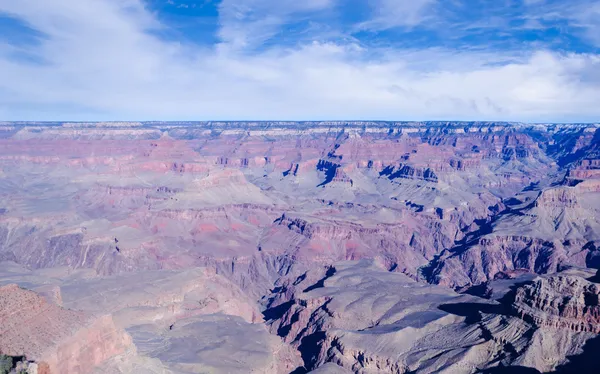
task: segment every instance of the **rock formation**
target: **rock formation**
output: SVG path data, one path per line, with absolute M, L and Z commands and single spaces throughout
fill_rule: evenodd
M 307 369 L 339 370 L 332 368 L 332 363 L 352 373 L 433 373 L 443 371 L 462 373 L 472 373 L 502 365 L 520 365 L 543 371 L 550 371 L 568 360 L 567 356 L 577 354 L 594 333 L 566 322 L 570 315 L 583 320 L 584 313 L 577 317 L 569 311 L 555 318 L 564 318 L 565 323 L 543 323 L 525 314 L 534 309 L 537 316 L 548 315 L 551 319 L 555 302 L 545 303 L 547 292 L 557 296 L 564 289 L 554 283 L 544 292 L 537 287 L 514 279 L 512 288 L 499 295 L 499 302 L 457 294 L 443 287 L 419 284 L 400 274 L 387 272 L 375 263 L 362 261 L 339 263 L 330 268 L 310 271 L 294 280 L 290 279 L 280 284 L 267 300 L 266 318 L 273 334 L 277 334 L 301 351 Z M 578 274 L 566 273 L 555 278 L 567 278 L 583 287 L 571 288 L 573 297 L 580 299 L 590 297 L 586 285 L 595 291 L 595 286 Z M 523 312 L 527 303 L 536 304 Z
M 536 279 L 530 284 L 525 285 L 517 289 L 513 306 L 520 317 L 530 321 L 539 326 L 545 326 L 555 328 L 567 328 L 577 332 L 583 331 L 598 334 L 600 330 L 600 318 L 599 293 L 598 284 L 590 282 L 580 277 L 560 274 Z
M 24 356 L 47 368 L 49 374 L 56 373 L 90 373 L 97 366 L 128 349 L 131 344 L 131 337 L 116 326 L 110 315 L 96 317 L 88 313 L 68 310 L 47 302 L 39 295 L 14 284 L 0 287 L 0 352 L 12 356 Z
M 567 357 L 578 355 L 596 331 L 595 283 L 565 268 L 600 267 L 600 132 L 597 125 L 484 122 L 383 122 L 21 123 L 0 124 L 0 284 L 7 285 L 7 295 L 20 295 L 37 321 L 49 312 L 53 322 L 39 328 L 62 331 L 51 338 L 35 337 L 35 344 L 24 345 L 31 331 L 13 324 L 10 354 L 23 355 L 69 373 L 92 369 L 99 373 L 240 372 L 288 373 L 294 372 L 475 372 L 513 364 L 547 372 L 570 362 Z M 83 351 L 74 339 L 99 347 Z M 244 359 L 231 359 L 235 351 L 244 352 Z M 67 350 L 76 356 L 64 364 Z

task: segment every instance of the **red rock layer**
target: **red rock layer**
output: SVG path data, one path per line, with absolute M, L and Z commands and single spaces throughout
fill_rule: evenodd
M 54 304 L 50 304 L 34 292 L 22 289 L 15 285 L 0 287 L 0 352 L 13 356 L 25 356 L 30 360 L 38 361 L 48 374 L 78 374 L 92 372 L 95 367 L 113 356 L 123 353 L 131 344 L 131 339 L 126 333 L 115 326 L 111 316 L 95 317 L 85 313 L 64 309 Z
M 596 334 L 600 333 L 600 307 L 599 303 L 600 291 L 598 285 L 576 276 L 558 275 L 556 276 L 538 278 L 531 284 L 523 286 L 517 289 L 513 307 L 521 317 L 540 326 L 556 328 L 568 328 L 577 332 L 591 332 Z

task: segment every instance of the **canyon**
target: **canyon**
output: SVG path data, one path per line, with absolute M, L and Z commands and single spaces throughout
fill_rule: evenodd
M 60 122 L 1 122 L 0 127 L 0 352 L 35 373 L 397 373 L 494 373 L 520 369 L 535 372 L 586 372 L 597 348 L 600 329 L 599 278 L 595 271 L 600 267 L 600 124 L 535 124 L 492 122 L 136 122 L 90 123 Z

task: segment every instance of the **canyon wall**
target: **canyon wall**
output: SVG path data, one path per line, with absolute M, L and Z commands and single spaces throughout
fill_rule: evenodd
M 40 352 L 25 352 L 25 345 L 9 352 L 45 362 L 53 371 L 76 372 L 87 366 L 106 372 L 158 372 L 205 370 L 240 372 L 298 372 L 329 369 L 356 372 L 434 372 L 447 368 L 489 368 L 503 363 L 552 370 L 578 351 L 596 331 L 593 281 L 543 279 L 516 291 L 514 304 L 482 302 L 460 293 L 524 274 L 537 275 L 560 273 L 569 267 L 600 268 L 600 132 L 597 125 L 482 122 L 377 122 L 27 123 L 0 123 L 0 242 L 1 284 L 16 284 L 37 293 L 28 300 L 46 313 L 65 315 L 74 329 L 58 340 L 40 340 Z M 213 358 L 199 350 L 190 353 L 185 343 L 213 349 L 209 338 L 219 336 L 215 326 L 231 332 Z M 237 363 L 227 360 L 232 349 L 248 352 L 248 361 Z M 557 352 L 538 345 L 545 339 L 564 343 Z M 92 352 L 80 349 L 75 340 L 103 347 Z M 393 287 L 405 290 L 405 304 L 395 299 Z M 571 302 L 558 300 L 563 291 L 573 293 Z M 264 348 L 254 353 L 250 340 L 260 341 Z M 556 354 L 555 361 L 538 358 L 549 351 Z M 451 349 L 461 338 L 470 343 L 459 349 Z M 467 304 L 468 312 L 445 304 Z M 235 334 L 247 334 L 252 338 L 238 341 Z M 9 286 L 11 293 L 30 292 Z M 350 284 L 366 291 L 349 290 Z M 168 355 L 156 347 L 168 347 Z M 23 341 L 23 334 L 10 341 Z M 411 346 L 403 345 L 409 335 Z

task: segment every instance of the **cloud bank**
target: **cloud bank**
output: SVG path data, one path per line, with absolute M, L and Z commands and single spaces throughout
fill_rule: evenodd
M 323 22 L 323 13 L 334 18 L 342 0 L 277 1 L 271 0 L 224 0 L 218 4 L 217 34 L 218 42 L 213 44 L 189 43 L 160 37 L 172 26 L 162 21 L 160 12 L 141 0 L 0 0 L 0 10 L 4 20 L 19 26 L 19 32 L 32 37 L 19 42 L 8 40 L 0 42 L 0 120 L 281 120 L 363 119 L 416 120 L 433 119 L 465 120 L 566 121 L 597 121 L 600 116 L 600 56 L 597 52 L 550 48 L 542 43 L 536 47 L 501 49 L 426 43 L 422 46 L 397 46 L 394 41 L 414 36 L 414 27 L 430 28 L 445 21 L 434 0 L 404 1 L 379 0 L 367 3 L 368 15 L 352 24 L 327 28 L 327 37 L 320 35 L 314 21 Z M 567 14 L 565 18 L 576 32 L 586 35 L 597 26 L 592 18 Z M 539 0 L 535 3 L 527 0 L 529 8 L 547 5 L 547 11 L 529 15 L 542 26 L 556 5 Z M 291 24 L 305 27 L 293 43 L 284 43 Z M 397 30 L 390 37 L 380 34 Z M 378 43 L 384 37 L 391 43 Z

